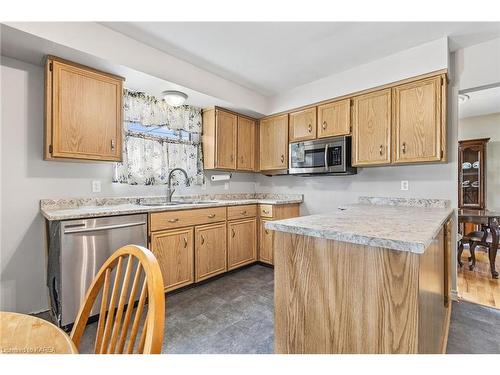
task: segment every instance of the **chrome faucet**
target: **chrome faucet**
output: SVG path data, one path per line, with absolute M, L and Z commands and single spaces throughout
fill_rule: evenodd
M 177 171 L 181 171 L 184 174 L 185 178 L 185 186 L 189 186 L 189 179 L 187 173 L 184 169 L 180 168 L 175 168 L 171 170 L 168 176 L 167 196 L 167 202 L 171 202 L 172 195 L 173 195 L 175 191 L 176 190 L 171 188 L 171 180 L 173 172 Z

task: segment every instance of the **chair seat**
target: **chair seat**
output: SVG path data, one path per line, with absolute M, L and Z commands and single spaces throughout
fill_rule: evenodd
M 468 238 L 469 241 L 480 242 L 482 242 L 484 234 L 484 232 L 482 231 L 475 231 L 467 234 L 464 238 Z M 486 238 L 486 242 L 490 244 L 493 242 L 492 235 L 493 234 L 489 233 L 488 234 Z M 500 243 L 500 237 L 499 239 L 499 245 Z

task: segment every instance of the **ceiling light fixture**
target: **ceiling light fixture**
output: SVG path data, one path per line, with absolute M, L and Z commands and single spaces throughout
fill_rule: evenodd
M 188 95 L 182 92 L 173 90 L 166 90 L 168 91 L 163 91 L 162 94 L 166 102 L 170 105 L 174 107 L 182 106 L 188 97 Z
M 459 94 L 458 97 L 459 98 L 459 102 L 463 103 L 464 102 L 470 99 L 470 96 L 466 94 Z

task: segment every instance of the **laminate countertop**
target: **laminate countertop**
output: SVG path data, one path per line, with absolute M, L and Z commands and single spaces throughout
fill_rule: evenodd
M 361 197 L 359 203 L 339 207 L 335 212 L 305 216 L 283 220 L 270 221 L 265 224 L 267 229 L 283 232 L 372 246 L 416 253 L 424 253 L 431 242 L 438 234 L 442 227 L 453 212 L 449 205 L 449 201 L 442 200 Z
M 152 201 L 166 199 L 163 197 L 130 197 L 92 198 L 48 199 L 42 199 L 40 202 L 40 211 L 47 220 L 53 221 L 122 215 L 129 214 L 182 210 L 202 208 L 254 204 L 268 204 L 273 205 L 294 204 L 303 202 L 303 196 L 300 194 L 269 194 L 253 193 L 245 194 L 236 194 L 196 195 L 172 197 L 172 200 L 178 202 L 174 205 L 158 205 L 150 206 L 138 203 L 141 201 Z

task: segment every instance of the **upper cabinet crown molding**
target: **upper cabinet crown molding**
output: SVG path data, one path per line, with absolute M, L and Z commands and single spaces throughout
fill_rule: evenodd
M 46 78 L 45 87 L 45 148 L 44 159 L 49 160 L 79 159 L 98 161 L 120 161 L 122 157 L 122 110 L 123 78 L 52 56 L 47 56 L 45 73 Z
M 204 168 L 208 170 L 231 170 L 252 171 L 256 170 L 255 153 L 256 155 L 256 138 L 257 124 L 256 120 L 216 107 L 214 108 L 204 109 L 202 115 Z

